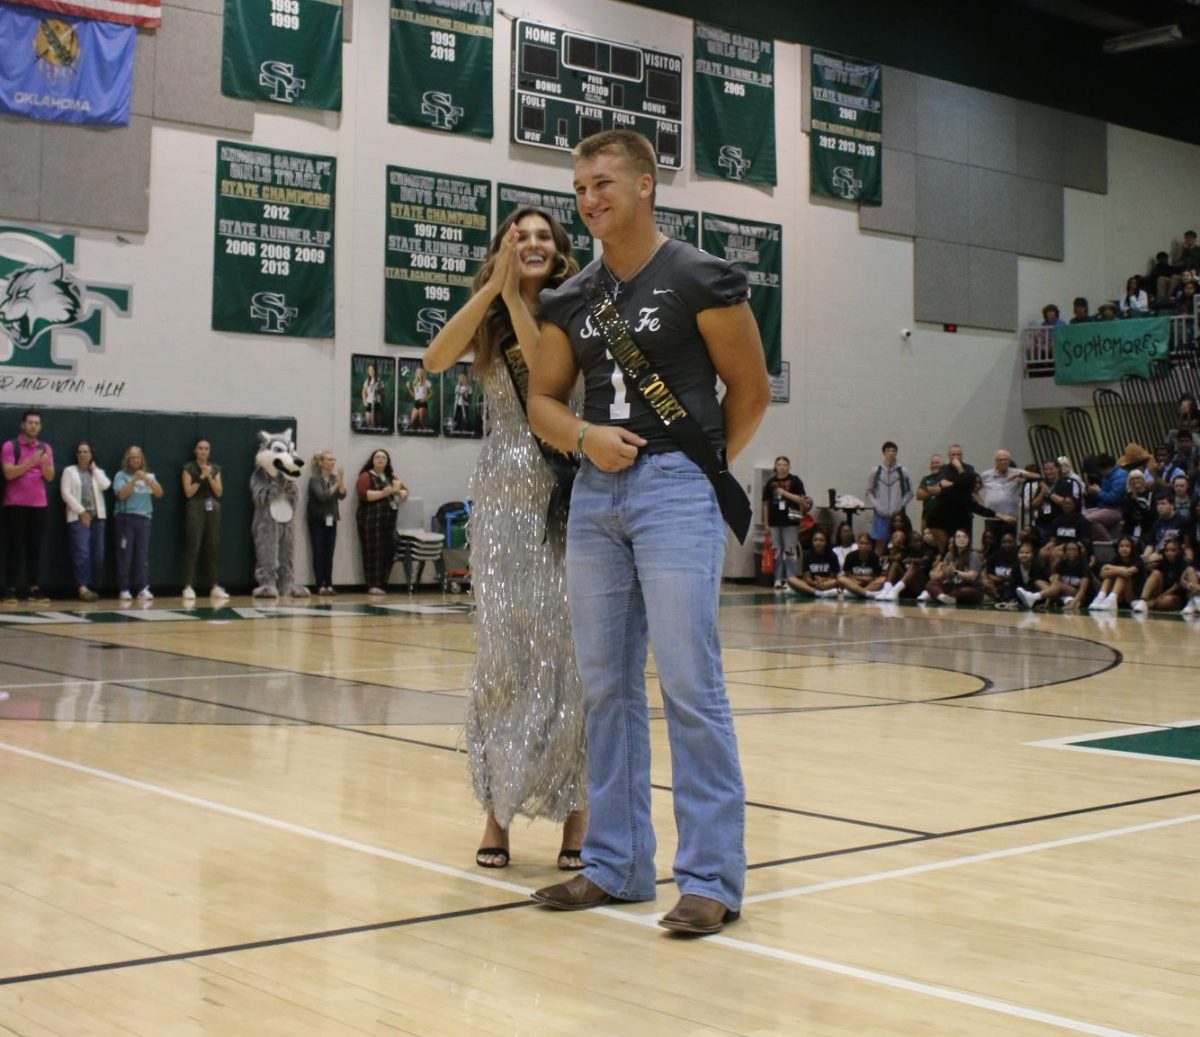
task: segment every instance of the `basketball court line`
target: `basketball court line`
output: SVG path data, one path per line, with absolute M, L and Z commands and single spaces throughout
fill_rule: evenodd
M 1084 734 L 1072 735 L 1026 742 L 1025 746 L 1056 749 L 1118 757 L 1128 760 L 1149 760 L 1187 766 L 1200 766 L 1200 760 L 1182 757 L 1104 748 L 1077 743 L 1145 734 L 1160 733 L 1165 730 L 1180 729 L 1200 726 L 1200 719 L 1190 719 L 1153 725 L 1132 726 Z
M 426 871 L 517 894 L 532 893 L 528 887 L 433 862 L 203 798 L 1 741 L 0 750 L 210 811 L 357 852 L 401 863 Z M 785 950 L 724 935 L 705 938 L 710 944 L 887 987 L 1096 1037 L 1147 1037 L 1132 1032 L 1098 1025 L 1009 1002 Z M 747 905 L 940 870 L 1168 827 L 1200 820 L 1200 813 L 1056 840 L 811 885 L 746 898 Z M 590 913 L 646 927 L 657 927 L 657 911 L 632 913 L 611 908 L 597 908 Z

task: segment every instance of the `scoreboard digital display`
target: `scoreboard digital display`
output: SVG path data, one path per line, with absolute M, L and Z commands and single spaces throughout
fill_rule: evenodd
M 606 129 L 631 129 L 645 135 L 655 147 L 659 166 L 681 169 L 683 150 L 682 88 L 683 56 L 590 36 L 577 32 L 519 19 L 514 22 L 513 49 L 513 140 L 518 143 L 569 151 L 583 138 Z

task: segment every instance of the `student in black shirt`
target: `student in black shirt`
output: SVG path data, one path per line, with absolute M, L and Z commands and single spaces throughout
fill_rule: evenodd
M 1138 552 L 1137 542 L 1133 536 L 1127 534 L 1118 539 L 1114 559 L 1100 568 L 1100 589 L 1098 595 L 1089 607 L 1090 611 L 1114 611 L 1121 607 L 1129 607 L 1133 601 L 1141 597 L 1146 578 L 1145 566 Z
M 785 579 L 796 574 L 799 535 L 802 518 L 812 509 L 812 499 L 806 495 L 802 480 L 790 473 L 790 461 L 785 455 L 775 458 L 772 478 L 765 482 L 761 496 L 763 520 L 768 529 L 775 557 L 774 576 L 774 589 L 785 587 Z
M 1141 598 L 1134 600 L 1131 607 L 1134 612 L 1159 611 L 1167 612 L 1180 610 L 1189 593 L 1182 584 L 1185 573 L 1191 569 L 1183 555 L 1180 539 L 1169 539 L 1164 544 L 1155 570 L 1148 575 Z
M 1149 561 L 1150 554 L 1161 553 L 1169 540 L 1183 540 L 1186 534 L 1186 521 L 1177 514 L 1173 499 L 1169 496 L 1159 496 L 1157 504 L 1158 518 L 1153 525 L 1147 538 L 1147 545 L 1144 555 Z
M 1092 524 L 1079 513 L 1076 497 L 1067 495 L 1061 498 L 1060 510 L 1058 514 L 1047 527 L 1050 537 L 1041 549 L 1039 556 L 1044 566 L 1052 571 L 1055 564 L 1063 557 L 1065 544 L 1073 541 L 1081 545 L 1085 557 L 1090 555 Z
M 804 553 L 802 564 L 802 572 L 800 576 L 792 576 L 787 581 L 787 586 L 797 593 L 823 598 L 838 596 L 838 577 L 840 566 L 837 556 L 829 547 L 827 533 L 822 529 L 817 529 L 813 534 L 809 550 Z
M 880 576 L 881 568 L 879 559 L 873 549 L 870 533 L 859 533 L 856 539 L 857 548 L 846 556 L 842 574 L 838 578 L 838 585 L 842 592 L 860 598 L 866 598 L 868 587 Z
M 1018 602 L 1032 609 L 1040 598 L 1041 592 L 1049 588 L 1049 580 L 1043 566 L 1038 560 L 1035 545 L 1031 540 L 1022 540 L 1017 551 L 1018 564 L 1012 575 L 1014 593 Z
M 1000 605 L 1015 605 L 1016 599 L 1013 575 L 1018 565 L 1017 543 L 1015 535 L 1010 531 L 1002 534 L 997 548 L 987 557 L 984 567 L 984 589 L 987 597 Z
M 898 593 L 893 596 L 893 590 L 896 583 L 901 582 L 907 568 L 906 561 L 908 550 L 909 532 L 902 528 L 895 528 L 894 522 L 885 552 L 880 558 L 881 576 L 867 586 L 867 596 L 874 599 L 886 601 L 899 599 Z M 892 519 L 900 517 L 901 512 Z
M 1146 485 L 1145 473 L 1139 469 L 1132 469 L 1128 474 L 1126 488 L 1121 507 L 1123 519 L 1122 526 L 1124 533 L 1132 537 L 1140 544 L 1144 543 L 1156 518 L 1154 500 L 1153 496 Z
M 1066 610 L 1077 611 L 1087 602 L 1092 581 L 1091 570 L 1082 544 L 1077 540 L 1066 540 L 1062 545 L 1062 556 L 1056 561 L 1049 582 L 1034 592 L 1021 587 L 1016 590 L 1017 595 L 1028 608 L 1033 608 L 1038 600 L 1043 600 L 1049 603 L 1060 601 Z

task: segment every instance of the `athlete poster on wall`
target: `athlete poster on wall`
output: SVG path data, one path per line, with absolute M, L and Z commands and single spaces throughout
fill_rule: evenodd
M 486 257 L 490 238 L 490 181 L 391 166 L 387 167 L 384 338 L 388 344 L 426 346 L 456 310 L 469 300 L 473 277 Z
M 701 246 L 707 252 L 743 266 L 747 270 L 750 287 L 749 303 L 757 322 L 766 358 L 768 373 L 779 376 L 781 369 L 782 288 L 782 228 L 780 224 L 765 223 L 704 213 L 702 217 Z
M 695 128 L 694 157 L 697 174 L 751 184 L 776 185 L 774 66 L 774 41 L 698 21 L 694 23 L 693 124 Z
M 440 384 L 442 425 L 444 436 L 451 438 L 483 438 L 483 389 L 472 376 L 472 364 L 468 361 L 459 361 L 442 374 Z
M 699 213 L 695 211 L 681 210 L 664 207 L 655 207 L 654 212 L 655 221 L 661 232 L 669 238 L 686 242 L 694 247 L 699 247 Z
M 810 193 L 875 206 L 882 205 L 882 79 L 880 66 L 813 50 L 811 67 Z
M 334 209 L 336 165 L 333 157 L 276 150 L 248 144 L 218 141 L 216 147 L 216 190 L 212 325 L 215 330 L 295 337 L 330 338 L 334 336 Z
M 343 13 L 342 0 L 225 0 L 223 38 L 221 88 L 223 95 L 317 109 L 340 110 L 342 102 L 342 55 Z
M 429 374 L 422 365 L 419 358 L 401 358 L 397 360 L 398 370 L 396 423 L 398 434 L 403 435 L 434 437 L 439 435 L 442 416 L 440 383 L 443 376 Z
M 397 393 L 396 364 L 395 357 L 357 354 L 351 356 L 350 401 L 350 420 L 352 432 L 368 434 L 392 434 L 395 428 Z
M 493 135 L 492 54 L 494 31 L 494 3 L 489 0 L 390 0 L 390 31 L 388 109 L 388 122 L 416 126 L 490 139 Z
M 546 211 L 566 230 L 571 242 L 571 251 L 581 269 L 595 258 L 594 241 L 578 213 L 574 195 L 508 184 L 498 183 L 497 188 L 497 228 L 512 211 L 525 206 L 532 206 Z

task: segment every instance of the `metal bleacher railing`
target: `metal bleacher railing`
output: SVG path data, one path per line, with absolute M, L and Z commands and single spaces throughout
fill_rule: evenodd
M 1025 378 L 1053 377 L 1055 366 L 1054 357 L 1055 327 L 1029 327 L 1022 330 L 1020 334 Z M 1179 315 L 1170 317 L 1170 361 L 1174 367 L 1183 363 L 1195 368 L 1197 349 L 1196 333 L 1200 315 L 1200 301 L 1192 315 Z

